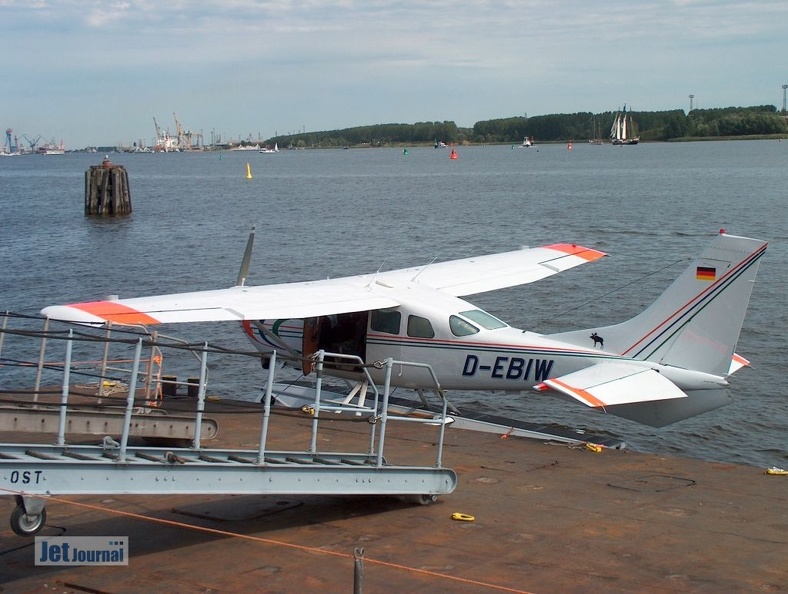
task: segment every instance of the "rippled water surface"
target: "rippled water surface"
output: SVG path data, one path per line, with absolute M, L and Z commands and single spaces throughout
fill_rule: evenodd
M 271 156 L 257 153 L 113 154 L 109 158 L 128 169 L 134 214 L 110 220 L 83 216 L 85 172 L 104 155 L 26 156 L 0 159 L 0 262 L 5 276 L 0 289 L 0 309 L 34 314 L 47 305 L 119 295 L 123 297 L 216 288 L 233 285 L 251 224 L 258 226 L 257 241 L 249 283 L 258 284 L 353 274 L 561 241 L 581 243 L 608 252 L 611 257 L 534 284 L 478 296 L 470 300 L 517 327 L 549 332 L 613 323 L 631 317 L 654 299 L 718 230 L 770 240 L 737 350 L 753 362 L 731 379 L 734 402 L 725 408 L 657 430 L 539 395 L 464 393 L 449 395 L 456 402 L 482 406 L 496 414 L 542 422 L 548 421 L 617 434 L 635 450 L 681 454 L 707 459 L 786 467 L 788 463 L 787 308 L 788 217 L 785 210 L 788 181 L 788 141 L 740 141 L 678 144 L 643 144 L 633 147 L 544 145 L 521 150 L 508 147 L 458 147 L 459 159 L 450 161 L 448 151 L 429 148 L 385 149 L 285 151 Z M 171 334 L 209 333 L 211 341 L 248 348 L 234 324 L 171 328 Z M 212 376 L 219 384 L 261 383 L 259 366 Z M 246 179 L 247 162 L 254 177 Z

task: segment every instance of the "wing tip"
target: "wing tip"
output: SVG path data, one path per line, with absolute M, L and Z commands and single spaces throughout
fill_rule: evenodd
M 60 305 L 56 306 L 50 306 L 43 308 L 40 312 L 42 316 L 52 320 L 83 324 L 99 325 L 106 324 L 106 320 L 75 307 L 67 305 Z
M 555 250 L 570 255 L 577 256 L 589 262 L 597 260 L 608 255 L 607 253 L 591 248 L 572 243 L 557 243 L 546 246 L 546 248 Z
M 139 311 L 115 301 L 98 301 L 46 307 L 41 310 L 41 314 L 50 319 L 61 321 L 85 324 L 99 325 L 111 322 L 127 325 L 148 325 L 159 324 L 158 320 L 143 312 Z

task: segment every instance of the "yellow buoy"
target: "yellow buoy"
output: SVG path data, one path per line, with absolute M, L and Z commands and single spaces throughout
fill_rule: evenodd
M 250 165 L 248 162 L 246 165 L 247 169 L 246 179 L 252 179 L 252 175 Z

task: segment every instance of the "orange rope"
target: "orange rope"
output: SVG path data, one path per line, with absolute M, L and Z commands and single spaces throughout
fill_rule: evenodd
M 240 534 L 218 529 L 187 524 L 182 522 L 160 518 L 155 518 L 131 512 L 110 509 L 90 504 L 67 500 L 54 496 L 40 496 L 49 500 L 101 512 L 188 529 L 229 537 L 233 537 L 273 545 L 288 547 L 308 552 L 329 555 L 353 560 L 354 556 L 350 554 L 279 541 L 256 536 Z M 390 562 L 364 557 L 364 562 L 423 575 L 436 578 L 440 578 L 491 589 L 519 594 L 533 594 L 527 591 L 479 581 L 406 566 Z M 21 495 L 21 492 L 0 488 L 0 491 Z

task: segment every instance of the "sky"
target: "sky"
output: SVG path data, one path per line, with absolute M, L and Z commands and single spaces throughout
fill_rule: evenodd
M 66 149 L 153 143 L 155 118 L 161 128 L 175 132 L 175 113 L 184 130 L 202 134 L 205 142 L 270 138 L 278 134 L 328 130 L 373 124 L 451 121 L 466 128 L 481 120 L 562 113 L 613 111 L 625 105 L 636 111 L 689 110 L 691 93 L 694 108 L 783 104 L 783 84 L 788 83 L 788 2 L 777 0 L 227 0 L 0 0 L 0 71 L 4 75 L 0 103 L 0 129 L 12 128 L 22 146 L 40 136 L 40 143 L 63 141 Z

